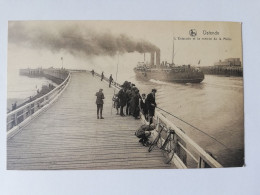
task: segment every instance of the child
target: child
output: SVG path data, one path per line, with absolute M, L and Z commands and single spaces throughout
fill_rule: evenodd
M 117 116 L 119 113 L 119 107 L 120 109 L 119 101 L 118 94 L 115 94 L 112 99 L 114 102 L 114 108 L 116 108 L 117 112 Z

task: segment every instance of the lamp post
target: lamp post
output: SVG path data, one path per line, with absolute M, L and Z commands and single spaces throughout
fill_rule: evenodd
M 174 51 L 174 35 L 173 38 L 173 45 L 172 58 L 172 65 L 174 65 L 174 54 L 175 56 Z

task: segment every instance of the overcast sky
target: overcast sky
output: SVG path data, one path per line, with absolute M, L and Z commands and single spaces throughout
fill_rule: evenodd
M 142 52 L 147 52 L 145 60 L 150 61 L 149 51 L 161 49 L 161 61 L 164 60 L 171 62 L 172 57 L 173 37 L 177 38 L 174 42 L 175 48 L 175 53 L 174 62 L 179 65 L 186 64 L 198 65 L 198 61 L 203 66 L 213 65 L 214 62 L 228 58 L 233 57 L 242 59 L 241 30 L 241 24 L 228 22 L 181 22 L 159 21 L 10 21 L 8 33 L 8 73 L 21 68 L 33 68 L 42 67 L 47 68 L 51 66 L 58 68 L 62 66 L 61 56 L 63 59 L 63 67 L 68 68 L 90 69 L 94 68 L 99 71 L 115 71 L 115 67 L 118 62 L 121 69 L 132 70 L 138 61 L 143 61 L 143 56 Z M 178 37 L 185 38 L 193 38 L 189 33 L 190 29 L 195 29 L 197 33 L 194 40 L 179 40 Z M 218 35 L 203 35 L 204 31 L 218 32 Z M 215 38 L 218 40 L 202 40 L 202 38 Z M 223 37 L 232 39 L 223 41 Z

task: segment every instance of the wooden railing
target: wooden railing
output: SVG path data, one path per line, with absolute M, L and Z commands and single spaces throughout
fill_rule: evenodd
M 170 129 L 174 130 L 177 136 L 178 143 L 177 144 L 177 148 L 174 159 L 176 163 L 180 163 L 183 168 L 212 168 L 221 168 L 222 166 L 221 164 L 217 162 L 214 158 L 203 149 L 188 136 L 184 133 L 184 131 L 179 128 L 175 125 L 159 112 L 157 110 L 155 113 L 155 117 L 156 123 L 164 126 L 166 131 Z
M 174 130 L 177 136 L 177 148 L 172 161 L 179 168 L 220 168 L 223 166 L 208 153 L 196 143 L 188 136 L 186 135 L 184 131 L 179 128 L 165 117 L 163 114 L 158 111 L 155 111 L 155 115 L 154 120 L 157 125 L 156 124 L 156 128 L 157 132 L 160 125 L 166 127 L 164 128 L 165 134 L 170 129 Z M 121 85 L 119 83 L 113 82 L 111 86 L 116 88 L 117 90 L 121 90 Z M 108 78 L 104 76 L 104 81 L 109 82 Z M 101 75 L 95 72 L 95 76 L 101 77 Z M 145 121 L 144 117 L 141 113 L 143 121 L 143 122 L 147 123 L 147 121 Z
M 48 93 L 20 107 L 15 110 L 12 111 L 7 114 L 7 132 L 11 131 L 13 129 L 21 124 L 26 120 L 27 120 L 33 115 L 39 112 L 46 105 L 53 101 L 57 95 L 61 92 L 68 83 L 70 79 L 70 74 L 68 71 L 68 75 L 67 77 L 60 85 L 56 87 Z

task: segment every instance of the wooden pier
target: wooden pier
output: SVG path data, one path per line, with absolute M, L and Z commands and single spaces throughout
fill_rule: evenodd
M 114 92 L 114 88 L 109 88 L 107 82 L 101 82 L 99 77 L 92 77 L 91 73 L 82 72 L 80 73 L 71 73 L 71 80 L 68 86 L 55 103 L 26 126 L 17 134 L 7 141 L 7 169 L 12 170 L 60 170 L 69 169 L 73 170 L 82 169 L 152 169 L 157 168 L 161 169 L 168 168 L 176 168 L 175 164 L 164 164 L 162 152 L 157 148 L 148 154 L 147 148 L 141 145 L 134 133 L 138 127 L 142 124 L 140 120 L 135 120 L 132 116 L 122 117 L 118 116 L 113 108 L 111 113 L 112 99 Z M 105 100 L 103 115 L 105 119 L 103 120 L 96 118 L 96 106 L 95 102 L 96 98 L 95 93 L 102 87 L 106 99 Z

